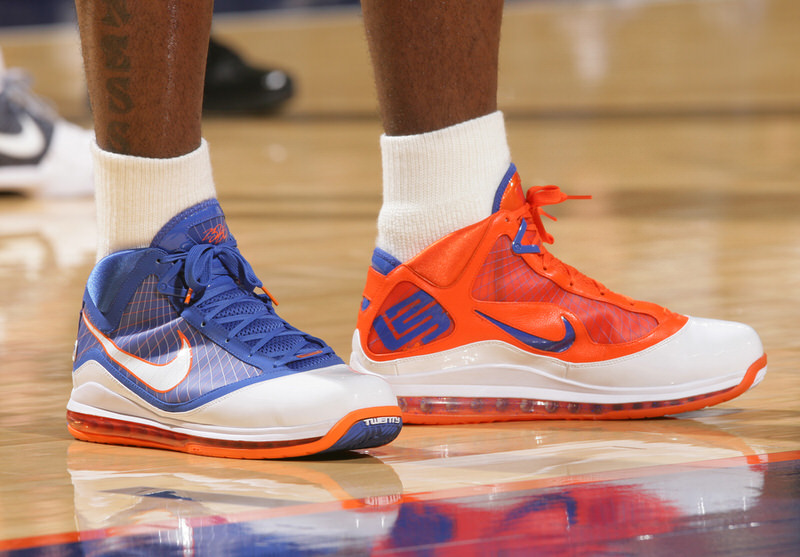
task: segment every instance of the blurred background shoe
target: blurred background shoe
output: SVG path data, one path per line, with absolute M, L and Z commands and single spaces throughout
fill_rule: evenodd
M 30 89 L 31 79 L 25 72 L 16 68 L 6 69 L 0 53 L 0 191 L 11 191 L 20 193 L 56 197 L 87 196 L 93 194 L 92 163 L 89 145 L 93 135 L 91 131 L 84 129 L 61 118 L 48 102 L 34 94 Z
M 282 70 L 253 67 L 243 60 L 235 51 L 212 38 L 210 42 L 206 69 L 203 108 L 207 113 L 272 113 L 284 105 L 293 95 L 293 83 L 291 77 Z

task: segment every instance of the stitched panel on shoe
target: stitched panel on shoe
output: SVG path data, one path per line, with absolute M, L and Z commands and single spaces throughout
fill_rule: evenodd
M 622 309 L 615 305 L 587 298 L 567 291 L 551 280 L 538 274 L 526 264 L 522 257 L 513 253 L 511 249 L 511 239 L 502 235 L 497 241 L 487 257 L 473 284 L 472 296 L 478 300 L 504 302 L 539 302 L 555 304 L 575 314 L 580 318 L 594 343 L 609 344 L 628 342 L 641 338 L 653 330 L 657 324 L 656 319 L 649 315 Z

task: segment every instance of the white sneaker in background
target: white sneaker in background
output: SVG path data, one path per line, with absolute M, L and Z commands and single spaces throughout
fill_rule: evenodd
M 47 102 L 33 94 L 30 88 L 30 78 L 20 69 L 5 69 L 0 62 L 0 191 L 10 191 L 55 197 L 89 196 L 93 194 L 92 163 L 90 148 L 92 132 L 62 119 Z

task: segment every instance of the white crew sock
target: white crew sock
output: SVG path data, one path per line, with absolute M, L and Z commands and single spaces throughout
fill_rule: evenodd
M 197 149 L 185 155 L 173 158 L 159 159 L 122 155 L 102 150 L 93 142 L 93 152 L 98 230 L 97 260 L 118 250 L 148 247 L 156 233 L 176 214 L 202 201 L 216 197 L 207 142 L 203 140 Z
M 402 261 L 406 261 L 440 238 L 454 231 L 484 219 L 490 215 L 496 190 L 511 162 L 502 112 L 497 112 L 432 132 L 407 136 L 381 136 L 381 145 L 383 168 L 383 203 L 378 219 L 378 233 L 377 246 Z

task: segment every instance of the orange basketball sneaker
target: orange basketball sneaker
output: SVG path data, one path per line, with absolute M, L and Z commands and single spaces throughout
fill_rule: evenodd
M 403 411 L 403 422 L 432 424 L 540 419 L 619 419 L 656 417 L 698 409 L 734 398 L 759 382 L 766 372 L 766 357 L 756 331 L 743 324 L 683 316 L 651 303 L 636 301 L 613 292 L 552 256 L 543 245 L 554 241 L 541 224 L 542 207 L 571 199 L 554 186 L 531 188 L 525 196 L 513 164 L 498 188 L 491 217 L 445 236 L 403 264 L 379 248 L 373 254 L 354 337 L 350 366 L 357 370 L 377 374 L 390 381 Z

